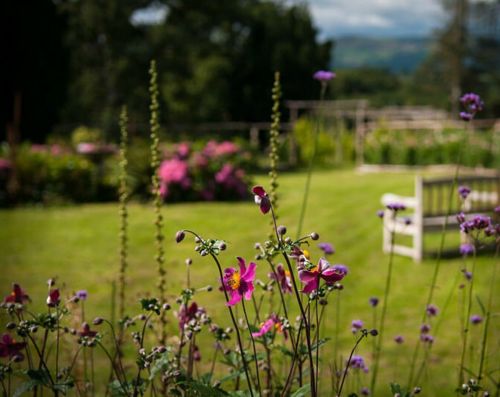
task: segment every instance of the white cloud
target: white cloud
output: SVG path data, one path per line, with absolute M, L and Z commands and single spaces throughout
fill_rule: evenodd
M 308 4 L 316 24 L 320 28 L 322 37 L 352 34 L 365 34 L 385 36 L 420 36 L 430 34 L 435 27 L 439 26 L 443 13 L 439 0 L 308 0 Z M 303 0 L 288 0 L 289 3 L 303 3 Z

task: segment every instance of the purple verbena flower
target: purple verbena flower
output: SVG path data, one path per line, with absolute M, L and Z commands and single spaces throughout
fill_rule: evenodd
M 479 315 L 472 315 L 470 318 L 470 322 L 475 325 L 480 324 L 483 320 L 483 318 Z
M 75 293 L 75 297 L 79 299 L 77 300 L 83 300 L 83 301 L 87 299 L 88 295 L 88 294 L 87 290 L 80 290 Z
M 368 396 L 370 395 L 370 391 L 368 387 L 363 387 L 360 392 L 361 395 L 364 396 Z
M 376 307 L 377 306 L 379 302 L 379 298 L 375 297 L 371 297 L 369 300 L 369 302 L 372 307 Z
M 420 330 L 421 334 L 425 334 L 429 333 L 431 328 L 430 325 L 426 324 L 422 324 L 420 328 Z
M 231 297 L 226 306 L 233 306 L 240 302 L 244 296 L 245 300 L 250 300 L 254 289 L 254 284 L 253 284 L 255 277 L 256 263 L 250 262 L 247 268 L 243 258 L 239 257 L 237 259 L 239 263 L 239 270 L 232 268 L 225 268 L 222 283 L 225 290 L 229 293 Z
M 479 95 L 474 93 L 466 93 L 459 99 L 465 110 L 459 114 L 461 118 L 466 121 L 470 121 L 475 116 L 477 112 L 482 111 L 484 107 L 484 103 L 481 99 Z
M 462 269 L 462 271 L 466 280 L 468 281 L 472 280 L 473 275 L 472 272 L 465 270 L 467 269 Z
M 383 218 L 384 216 L 384 210 L 379 210 L 377 211 L 377 215 L 379 218 Z
M 368 372 L 368 368 L 366 365 L 364 360 L 362 356 L 357 355 L 353 355 L 350 361 L 350 364 L 349 364 L 351 368 L 363 370 L 366 374 Z
M 460 245 L 460 254 L 465 257 L 466 256 L 473 254 L 475 250 L 474 245 L 469 243 L 464 243 Z
M 404 204 L 400 203 L 390 203 L 386 205 L 386 208 L 395 212 L 402 211 L 406 209 L 406 207 Z
M 398 344 L 400 344 L 404 343 L 404 340 L 403 336 L 399 335 L 398 335 L 394 337 L 394 341 Z
M 331 80 L 336 77 L 336 74 L 334 72 L 322 70 L 318 70 L 320 71 L 315 72 L 313 76 L 314 79 L 319 81 L 322 82 L 326 82 Z
M 351 324 L 351 329 L 353 334 L 358 333 L 356 332 L 363 328 L 363 321 L 361 320 L 353 320 Z
M 458 192 L 461 198 L 465 200 L 471 192 L 471 189 L 467 186 L 463 185 L 458 187 Z
M 427 343 L 432 344 L 434 341 L 434 337 L 432 335 L 428 334 L 421 334 L 420 340 L 425 343 Z
M 332 244 L 325 242 L 321 242 L 323 243 L 319 243 L 318 246 L 325 254 L 326 255 L 330 255 L 335 253 L 335 250 Z
M 439 311 L 439 310 L 436 305 L 430 304 L 427 307 L 426 311 L 428 316 L 432 317 L 437 315 Z

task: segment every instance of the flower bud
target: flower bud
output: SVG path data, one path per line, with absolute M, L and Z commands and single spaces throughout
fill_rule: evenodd
M 370 335 L 375 336 L 379 335 L 378 334 L 378 331 L 376 329 L 372 329 L 369 331 Z
M 226 250 L 227 246 L 225 242 L 222 242 L 221 244 L 220 242 L 219 249 L 222 251 Z
M 10 322 L 6 324 L 6 329 L 11 330 L 16 328 L 16 324 L 14 322 Z
M 185 236 L 185 234 L 183 230 L 176 232 L 176 234 L 175 239 L 177 243 L 179 243 L 184 240 Z
M 96 317 L 93 321 L 94 326 L 95 325 L 99 325 L 102 324 L 104 320 L 102 320 L 104 319 L 100 317 Z
M 285 235 L 287 231 L 287 229 L 284 225 L 280 225 L 277 229 L 278 234 L 281 235 Z
M 319 234 L 315 232 L 314 232 L 310 234 L 310 238 L 313 240 L 318 240 L 319 238 Z
M 419 394 L 421 392 L 421 388 L 417 386 L 417 387 L 414 388 L 413 391 L 414 394 Z
M 185 263 L 188 267 L 189 266 L 192 264 L 192 260 L 191 258 L 187 258 L 185 261 Z

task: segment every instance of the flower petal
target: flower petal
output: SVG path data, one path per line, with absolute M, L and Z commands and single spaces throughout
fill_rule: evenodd
M 252 189 L 252 192 L 256 195 L 260 197 L 265 197 L 267 194 L 263 187 L 259 185 L 258 186 L 254 186 Z
M 241 257 L 237 257 L 238 262 L 240 269 L 240 275 L 242 278 L 246 271 L 246 265 L 245 260 Z
M 246 271 L 241 273 L 241 279 L 247 282 L 252 282 L 255 278 L 256 268 L 256 264 L 252 262 L 251 261 Z
M 318 280 L 315 276 L 314 280 L 311 281 L 306 284 L 302 291 L 304 293 L 309 293 L 317 289 L 318 287 Z
M 233 290 L 229 293 L 231 294 L 231 298 L 226 304 L 226 306 L 233 306 L 240 302 L 242 298 L 242 296 L 239 292 L 238 290 Z
M 252 296 L 253 290 L 254 292 L 254 287 L 253 283 L 249 282 L 250 283 L 246 283 L 246 289 L 244 293 L 245 298 L 246 300 L 250 300 Z

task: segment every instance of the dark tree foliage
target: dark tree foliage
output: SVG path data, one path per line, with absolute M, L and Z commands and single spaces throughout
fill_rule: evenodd
M 158 64 L 163 123 L 239 120 L 269 120 L 272 81 L 275 69 L 282 72 L 284 97 L 305 99 L 317 97 L 318 86 L 310 83 L 314 70 L 328 67 L 331 42 L 318 44 L 317 33 L 307 8 L 301 5 L 287 5 L 280 1 L 256 0 L 223 0 L 211 1 L 189 0 L 9 0 L 1 4 L 7 11 L 2 13 L 10 24 L 7 28 L 7 70 L 2 74 L 7 90 L 2 89 L 2 121 L 5 125 L 12 113 L 12 97 L 18 89 L 23 93 L 22 137 L 40 141 L 55 130 L 66 136 L 78 125 L 83 124 L 99 128 L 111 139 L 117 136 L 117 122 L 120 106 L 125 102 L 130 110 L 130 119 L 145 135 L 148 116 L 148 67 L 150 59 L 155 58 Z M 162 24 L 132 24 L 131 18 L 137 10 L 153 6 L 167 7 L 167 16 Z
M 0 65 L 0 124 L 0 141 L 5 139 L 6 125 L 13 123 L 14 101 L 15 95 L 20 99 L 21 111 L 20 138 L 40 142 L 58 119 L 59 108 L 65 103 L 65 87 L 68 80 L 67 65 L 68 56 L 62 45 L 62 36 L 66 28 L 64 19 L 59 15 L 53 2 L 45 0 L 9 0 L 0 2 L 0 38 L 2 58 Z

